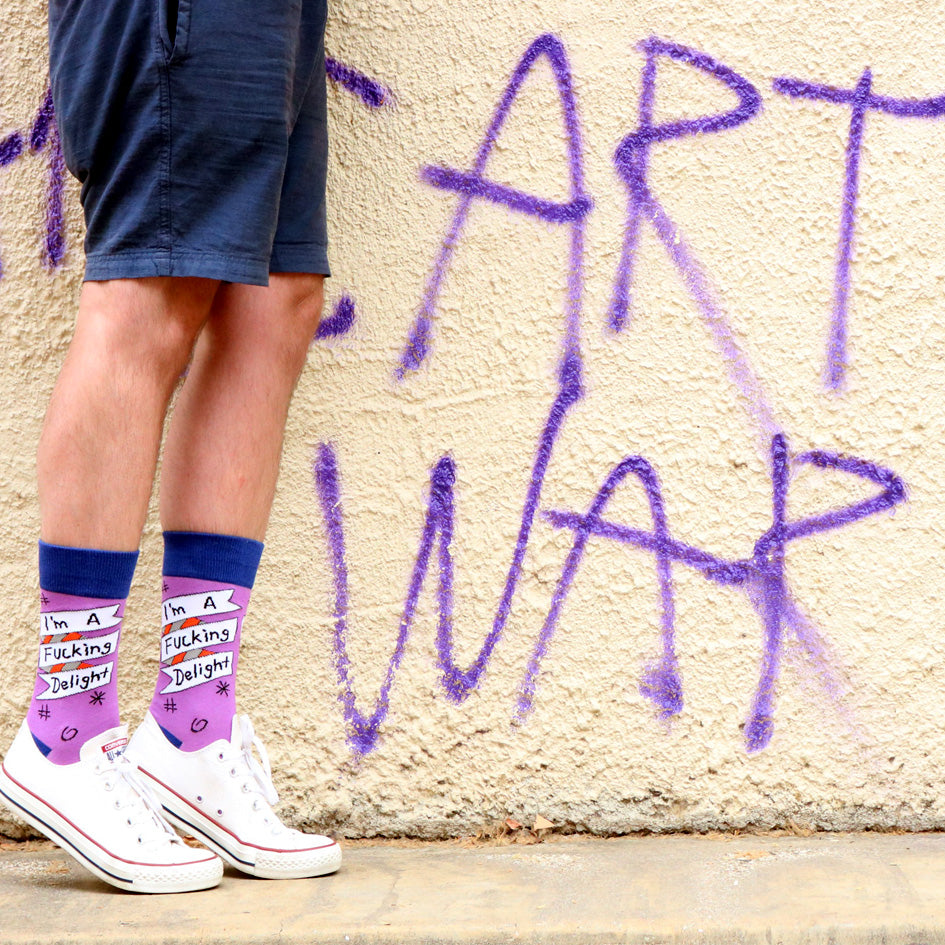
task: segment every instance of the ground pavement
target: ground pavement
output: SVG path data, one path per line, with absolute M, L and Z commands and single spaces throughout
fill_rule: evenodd
M 886 945 L 945 945 L 945 835 L 820 834 L 808 837 L 737 836 L 653 836 L 610 839 L 554 838 L 535 845 L 458 843 L 349 845 L 341 872 L 328 878 L 277 882 L 249 878 L 228 870 L 217 890 L 181 895 L 143 896 L 111 890 L 54 848 L 0 850 L 0 944 L 11 945 L 72 943 L 190 945 L 222 943 L 300 945 L 356 945 L 375 942 L 402 945 L 525 943 L 540 945 L 602 945 L 606 943 L 705 943 L 709 945 L 882 943 Z

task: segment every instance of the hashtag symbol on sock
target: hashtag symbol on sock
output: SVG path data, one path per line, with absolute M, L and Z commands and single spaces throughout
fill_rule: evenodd
M 165 711 L 170 712 L 176 712 L 177 710 L 176 702 L 172 699 L 165 700 L 164 707 Z
M 44 720 L 50 718 L 51 713 L 47 706 L 43 705 L 38 711 L 38 716 Z
M 49 599 L 45 594 L 41 593 L 41 597 L 40 599 L 42 604 L 44 604 L 44 605 L 49 603 Z

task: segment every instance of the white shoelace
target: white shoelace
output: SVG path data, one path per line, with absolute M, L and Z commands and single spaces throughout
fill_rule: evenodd
M 274 835 L 287 832 L 294 833 L 293 829 L 284 825 L 272 809 L 279 799 L 272 780 L 271 768 L 267 753 L 260 739 L 255 734 L 249 716 L 242 715 L 238 717 L 240 737 L 240 747 L 225 755 L 221 753 L 220 761 L 231 764 L 230 774 L 235 777 L 242 775 L 245 779 L 242 786 L 244 792 L 259 795 L 254 799 L 253 808 Z M 259 760 L 253 753 L 254 748 Z
M 129 808 L 128 825 L 139 829 L 139 843 L 148 844 L 183 843 L 163 818 L 161 805 L 134 766 L 123 757 L 112 760 L 102 760 L 96 766 L 96 773 L 104 778 L 106 792 L 118 791 L 114 804 L 117 810 Z
M 271 768 L 267 753 L 259 737 L 255 735 L 249 716 L 243 715 L 238 718 L 242 745 L 241 758 L 252 775 L 258 790 L 268 804 L 272 806 L 278 803 L 278 796 L 272 780 Z M 258 762 L 253 754 L 254 747 L 262 763 Z

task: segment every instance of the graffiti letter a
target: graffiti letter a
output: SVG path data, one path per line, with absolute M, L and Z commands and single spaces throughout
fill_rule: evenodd
M 442 283 L 463 230 L 473 199 L 482 199 L 506 206 L 510 209 L 552 223 L 572 225 L 572 271 L 569 287 L 567 355 L 577 355 L 578 310 L 580 305 L 580 273 L 574 271 L 583 253 L 583 221 L 592 205 L 584 189 L 581 141 L 570 71 L 563 43 L 556 37 L 546 33 L 531 43 L 513 73 L 478 149 L 471 172 L 428 166 L 422 170 L 423 179 L 438 188 L 459 193 L 460 200 L 425 290 L 419 313 L 410 332 L 396 372 L 399 379 L 420 366 L 428 352 L 433 320 Z M 563 112 L 569 160 L 570 198 L 567 202 L 548 200 L 490 180 L 485 175 L 485 168 L 503 125 L 527 75 L 542 55 L 549 59 L 555 78 Z

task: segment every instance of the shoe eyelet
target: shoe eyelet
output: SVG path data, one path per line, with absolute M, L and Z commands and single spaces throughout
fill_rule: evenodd
M 130 826 L 132 825 L 132 820 L 129 818 L 127 818 L 126 821 L 127 825 Z
M 196 799 L 198 803 L 202 803 L 204 801 L 203 800 L 202 796 L 198 795 L 196 798 Z
M 218 808 L 217 813 L 220 816 L 224 815 L 223 814 L 223 810 Z
M 120 810 L 122 806 L 119 800 L 119 799 L 116 798 L 113 805 L 115 810 Z
M 248 784 L 244 783 L 241 788 L 242 793 L 247 794 L 250 792 L 250 788 Z
M 224 755 L 221 751 L 217 756 L 219 761 L 221 761 L 221 762 L 225 760 Z
M 140 845 L 143 845 L 143 838 L 139 835 L 137 839 L 137 843 Z
M 230 771 L 230 776 L 233 777 L 237 777 L 238 773 L 236 769 L 237 768 L 231 768 Z

